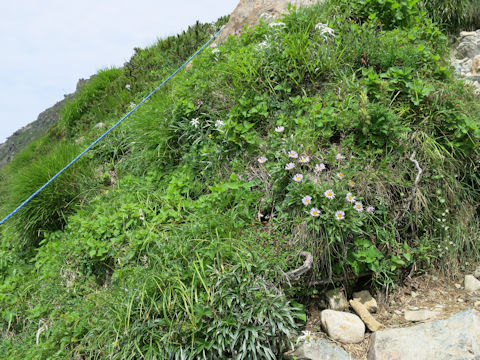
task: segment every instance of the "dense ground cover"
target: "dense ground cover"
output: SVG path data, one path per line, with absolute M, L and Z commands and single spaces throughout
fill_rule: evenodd
M 331 0 L 320 6 L 298 10 L 270 25 L 263 23 L 218 47 L 207 49 L 193 64 L 134 114 L 72 169 L 0 229 L 0 357 L 8 359 L 121 358 L 187 358 L 276 358 L 290 346 L 290 337 L 305 321 L 302 300 L 336 282 L 351 288 L 359 275 L 369 278 L 371 286 L 391 290 L 406 273 L 434 268 L 450 273 L 478 255 L 478 153 L 480 105 L 472 90 L 454 78 L 448 62 L 448 39 L 414 1 L 362 1 Z M 113 124 L 227 20 L 221 18 L 217 24 L 197 24 L 177 37 L 168 38 L 147 49 L 140 49 L 124 68 L 101 70 L 63 110 L 61 121 L 19 155 L 0 174 L 1 215 L 9 212 L 103 131 L 96 123 Z M 297 282 L 287 282 L 284 274 L 302 264 L 301 251 L 309 251 L 314 257 L 313 269 Z

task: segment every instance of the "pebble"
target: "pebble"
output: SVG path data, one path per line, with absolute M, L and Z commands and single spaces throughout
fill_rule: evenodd
M 474 292 L 480 289 L 480 281 L 476 279 L 473 275 L 465 275 L 464 286 L 466 291 L 470 292 Z

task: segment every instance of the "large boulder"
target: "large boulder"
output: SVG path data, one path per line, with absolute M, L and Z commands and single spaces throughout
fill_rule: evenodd
M 345 344 L 356 343 L 363 341 L 365 330 L 365 325 L 361 319 L 357 315 L 345 312 L 330 310 L 323 310 L 321 313 L 321 324 L 328 336 L 334 340 L 341 342 Z
M 275 18 L 282 14 L 287 12 L 287 8 L 289 3 L 297 7 L 311 5 L 319 2 L 323 2 L 323 0 L 241 0 L 230 16 L 229 21 L 217 40 L 218 42 L 222 42 L 227 39 L 230 34 L 235 34 L 242 30 L 245 25 L 250 26 L 257 24 L 262 16 L 266 20 Z
M 419 360 L 469 360 L 480 359 L 480 312 L 472 309 L 459 313 L 445 320 L 439 320 L 410 327 L 378 331 L 371 335 L 368 356 L 368 360 L 408 360 L 412 359 Z

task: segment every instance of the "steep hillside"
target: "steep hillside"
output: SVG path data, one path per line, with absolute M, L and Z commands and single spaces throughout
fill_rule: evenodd
M 392 291 L 408 275 L 429 270 L 451 274 L 478 258 L 480 180 L 478 174 L 480 135 L 480 101 L 473 88 L 456 79 L 448 61 L 449 41 L 416 1 L 329 0 L 320 5 L 295 10 L 268 25 L 264 22 L 204 51 L 189 68 L 179 74 L 83 158 L 0 228 L 0 359 L 280 359 L 306 321 L 305 305 L 336 285 L 350 292 L 361 284 L 383 291 Z M 146 49 L 139 49 L 125 67 L 101 70 L 61 111 L 60 120 L 10 162 L 0 173 L 0 215 L 6 215 L 144 97 L 228 20 L 224 17 L 214 24 L 197 24 L 175 37 L 167 38 Z

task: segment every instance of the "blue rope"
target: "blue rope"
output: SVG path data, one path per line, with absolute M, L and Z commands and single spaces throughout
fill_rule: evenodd
M 4 224 L 4 223 L 14 215 L 44 189 L 70 167 L 76 162 L 93 147 L 118 126 L 138 108 L 160 89 L 164 85 L 180 71 L 208 45 L 212 41 L 217 37 L 219 33 L 223 30 L 224 26 L 217 32 L 199 49 L 181 66 L 159 85 L 138 104 L 106 132 L 98 138 L 91 144 L 81 153 L 47 182 L 36 191 L 13 211 L 7 216 L 2 220 L 0 221 L 0 225 Z

